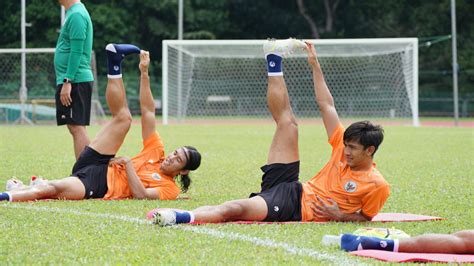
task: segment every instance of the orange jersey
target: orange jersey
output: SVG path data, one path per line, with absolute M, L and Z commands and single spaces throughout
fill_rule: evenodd
M 324 200 L 330 198 L 337 202 L 342 213 L 354 213 L 360 211 L 364 215 L 368 217 L 374 217 L 382 208 L 390 193 L 389 185 L 377 169 L 374 162 L 370 170 L 366 171 L 352 171 L 346 162 L 344 155 L 344 145 L 343 140 L 344 128 L 340 124 L 330 138 L 329 142 L 333 148 L 330 160 L 313 178 L 303 184 L 303 190 L 301 202 L 302 206 L 302 221 L 325 221 L 325 219 L 313 215 L 313 213 L 310 207 L 310 202 L 318 202 L 316 196 Z
M 137 174 L 145 188 L 154 188 L 158 191 L 159 199 L 162 200 L 173 200 L 177 198 L 180 192 L 180 190 L 176 184 L 173 177 L 163 174 L 160 170 L 160 166 L 165 158 L 164 150 L 164 146 L 158 133 L 156 132 L 143 141 L 143 149 L 139 154 L 132 158 L 132 163 Z M 124 165 L 109 165 L 108 169 L 107 178 L 108 191 L 104 198 L 105 199 L 115 199 L 132 198 L 132 194 L 129 187 L 125 167 Z

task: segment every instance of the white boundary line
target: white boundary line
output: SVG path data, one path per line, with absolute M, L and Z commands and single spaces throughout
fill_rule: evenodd
M 195 226 L 182 225 L 180 226 L 172 226 L 171 229 L 176 229 L 205 235 L 222 239 L 239 240 L 245 242 L 249 242 L 257 246 L 259 246 L 282 249 L 288 253 L 300 256 L 310 257 L 339 265 L 347 265 L 354 264 L 354 261 L 348 260 L 345 256 L 339 257 L 316 251 L 316 250 L 305 248 L 299 248 L 283 242 L 277 242 L 270 239 L 265 239 L 254 237 L 232 232 L 224 232 L 202 226 L 203 225 Z M 100 218 L 112 219 L 127 222 L 142 224 L 151 224 L 151 222 L 144 219 L 120 215 L 101 213 L 83 212 L 69 209 L 50 207 L 43 207 L 28 205 L 27 206 L 8 203 L 0 205 L 0 207 L 14 209 L 20 209 L 47 212 L 53 212 Z

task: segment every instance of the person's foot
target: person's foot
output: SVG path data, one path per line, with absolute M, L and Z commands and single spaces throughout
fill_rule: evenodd
M 111 55 L 115 57 L 119 60 L 123 59 L 126 55 L 133 54 L 140 54 L 141 49 L 134 45 L 130 44 L 114 44 L 110 43 L 106 45 L 107 56 Z
M 176 223 L 176 213 L 174 210 L 168 209 L 163 209 L 165 210 L 160 210 L 154 213 L 154 216 L 153 223 L 158 225 L 161 226 L 168 226 L 175 225 Z
M 341 238 L 341 249 L 349 252 L 359 250 L 367 250 L 365 249 L 380 250 L 393 251 L 398 248 L 396 246 L 398 241 L 387 239 L 383 239 L 375 237 L 358 236 L 351 234 L 343 234 Z
M 25 187 L 25 186 L 22 181 L 17 179 L 14 177 L 13 177 L 8 180 L 7 179 L 6 186 L 6 191 L 10 191 L 18 189 Z
M 31 186 L 44 185 L 48 183 L 47 179 L 44 178 L 40 176 L 31 176 L 30 185 Z
M 123 59 L 126 55 L 133 54 L 140 54 L 140 48 L 134 45 L 128 44 L 115 44 L 109 43 L 105 49 L 107 54 L 108 70 L 108 78 L 121 78 L 122 76 L 121 67 L 121 63 Z
M 281 40 L 271 39 L 267 39 L 263 45 L 263 50 L 266 57 L 269 54 L 274 54 L 280 56 L 284 58 L 292 54 L 296 51 L 298 50 L 302 50 L 306 48 L 306 44 L 303 41 L 292 38 L 288 38 L 290 39 Z

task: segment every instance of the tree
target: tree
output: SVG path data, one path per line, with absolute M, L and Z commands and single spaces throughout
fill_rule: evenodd
M 317 39 L 321 38 L 320 37 L 317 25 L 316 24 L 312 17 L 308 14 L 307 10 L 304 4 L 304 0 L 296 0 L 298 5 L 298 8 L 300 13 L 305 19 L 308 23 L 312 33 L 312 37 Z
M 309 13 L 305 5 L 304 0 L 296 0 L 300 14 L 304 17 L 307 22 L 308 23 L 312 33 L 312 37 L 318 39 L 320 38 L 320 33 L 327 32 L 332 32 L 335 20 L 336 10 L 339 4 L 339 0 L 324 0 L 325 18 L 325 25 L 324 30 L 319 30 L 314 19 Z

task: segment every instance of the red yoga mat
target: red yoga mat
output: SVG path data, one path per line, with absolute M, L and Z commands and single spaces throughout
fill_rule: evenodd
M 444 218 L 432 216 L 421 215 L 401 213 L 380 213 L 372 219 L 372 222 L 403 222 L 424 221 L 443 220 Z M 229 222 L 221 222 L 228 224 L 291 224 L 314 223 L 328 223 L 326 222 L 300 222 L 296 221 L 292 222 L 275 222 L 253 221 L 233 221 Z M 147 213 L 147 219 L 152 219 L 154 212 L 161 208 L 157 208 L 152 210 Z M 192 224 L 208 224 L 205 222 L 195 222 Z
M 95 198 L 93 199 L 86 199 L 88 200 L 105 201 L 112 201 L 129 200 L 133 200 L 133 198 L 112 199 Z M 185 195 L 181 195 L 177 197 L 176 200 L 187 200 L 191 199 L 189 196 Z M 38 199 L 40 200 L 36 200 L 24 201 L 27 202 L 46 201 L 56 201 L 59 199 Z M 78 201 L 76 200 L 60 200 L 63 201 Z M 16 203 L 20 203 L 22 202 L 18 202 Z
M 372 258 L 383 261 L 390 262 L 433 262 L 456 263 L 474 263 L 474 255 L 445 254 L 433 253 L 406 253 L 394 252 L 375 250 L 360 250 L 358 251 L 350 252 L 351 255 Z

